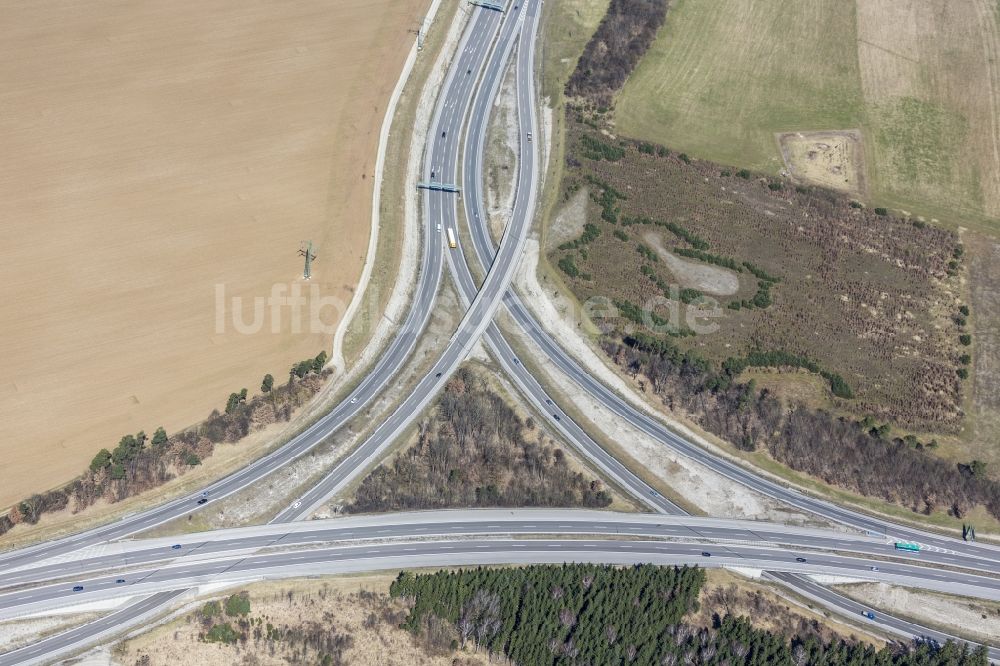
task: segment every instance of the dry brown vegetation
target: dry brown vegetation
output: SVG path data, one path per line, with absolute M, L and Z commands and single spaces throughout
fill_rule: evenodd
M 801 638 L 813 638 L 825 643 L 837 640 L 857 641 L 858 637 L 846 627 L 826 621 L 823 617 L 793 605 L 767 588 L 751 584 L 723 570 L 707 570 L 707 585 L 702 589 L 699 599 L 699 609 L 688 618 L 692 625 L 708 627 L 715 623 L 718 616 L 733 615 L 752 618 L 756 627 L 795 635 Z
M 251 608 L 247 615 L 226 615 L 226 598 L 210 601 L 170 623 L 121 644 L 115 648 L 116 657 L 126 666 L 155 666 L 237 664 L 276 666 L 292 663 L 331 666 L 342 664 L 378 664 L 388 666 L 474 666 L 486 663 L 486 658 L 468 653 L 454 653 L 450 641 L 457 635 L 452 626 L 440 622 L 417 638 L 399 627 L 408 610 L 405 603 L 391 599 L 386 593 L 391 576 L 366 576 L 362 577 L 254 585 L 245 591 Z M 230 637 L 232 642 L 206 640 L 213 627 L 228 625 L 233 632 L 217 628 L 212 638 Z
M 531 417 L 523 419 L 479 376 L 467 368 L 461 368 L 449 381 L 431 417 L 421 421 L 417 443 L 396 457 L 392 462 L 381 465 L 363 480 L 352 503 L 345 508 L 350 512 L 368 512 L 474 506 L 566 506 L 607 507 L 613 498 L 600 481 L 575 471 L 564 451 L 540 430 Z
M 584 98 L 600 106 L 607 106 L 652 42 L 664 20 L 667 9 L 667 0 L 612 0 L 605 15 L 577 63 L 575 70 L 569 79 L 566 88 L 566 96 Z
M 367 248 L 375 151 L 385 106 L 414 37 L 408 33 L 425 10 L 427 0 L 274 3 L 261 0 L 183 0 L 166 3 L 81 3 L 0 1 L 0 78 L 4 83 L 0 135 L 4 158 L 0 164 L 0 328 L 5 372 L 0 387 L 0 437 L 5 464 L 0 479 L 0 507 L 67 481 L 79 472 L 102 445 L 149 423 L 161 423 L 172 433 L 199 421 L 232 386 L 248 385 L 266 372 L 329 344 L 330 334 L 305 328 L 296 333 L 287 310 L 273 335 L 269 313 L 262 334 L 216 333 L 214 285 L 226 284 L 228 295 L 244 297 L 245 321 L 252 320 L 248 298 L 268 296 L 273 284 L 289 285 L 301 277 L 300 241 L 313 239 L 319 255 L 311 285 L 346 304 L 352 295 Z M 323 322 L 333 326 L 340 314 L 326 307 Z
M 878 498 L 926 515 L 942 511 L 959 520 L 981 505 L 996 518 L 1000 518 L 1000 482 L 988 477 L 983 466 L 950 462 L 929 454 L 926 445 L 914 437 L 892 438 L 886 425 L 876 426 L 868 421 L 856 421 L 800 405 L 787 406 L 767 390 L 758 389 L 753 381 L 743 384 L 724 372 L 713 372 L 704 361 L 677 349 L 665 341 L 638 335 L 625 337 L 623 344 L 608 339 L 603 347 L 616 364 L 649 387 L 671 411 L 692 419 L 704 428 L 744 451 L 765 450 L 770 456 L 788 467 L 861 495 Z
M 716 299 L 715 333 L 675 338 L 674 343 L 716 363 L 754 351 L 782 351 L 811 359 L 824 369 L 843 376 L 856 399 L 830 403 L 851 412 L 888 420 L 909 428 L 956 432 L 962 419 L 961 356 L 969 350 L 959 342 L 967 331 L 959 282 L 963 251 L 954 232 L 862 207 L 842 195 L 815 188 L 805 188 L 669 153 L 660 147 L 612 138 L 586 126 L 600 122 L 575 110 L 570 122 L 564 195 L 568 201 L 579 188 L 591 192 L 587 220 L 594 230 L 548 251 L 550 262 L 569 268 L 568 284 L 580 301 L 600 296 L 642 307 L 654 299 L 672 299 L 655 313 L 667 321 L 675 310 L 674 333 L 684 336 L 698 305 L 698 293 L 670 293 L 669 286 L 683 283 L 641 238 L 652 229 L 674 253 L 716 263 L 737 278 L 741 287 L 731 296 Z M 763 282 L 745 262 L 777 279 L 760 298 Z M 621 330 L 641 328 L 624 317 L 612 322 Z M 664 228 L 670 223 L 688 234 L 687 239 Z

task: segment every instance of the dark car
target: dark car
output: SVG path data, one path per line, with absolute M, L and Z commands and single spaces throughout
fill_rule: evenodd
M 700 554 L 704 557 L 711 557 L 711 553 L 706 551 L 704 551 Z
M 442 376 L 442 374 L 443 373 L 440 372 L 436 373 L 435 377 L 439 377 L 438 378 Z
M 796 562 L 804 563 L 807 561 L 806 558 L 802 557 L 796 557 Z
M 197 500 L 197 502 L 198 505 L 202 505 L 208 502 L 208 499 L 204 497 L 201 498 Z
M 446 135 L 446 131 L 442 131 L 442 134 L 441 135 L 443 139 Z
M 554 416 L 555 420 L 560 421 L 561 419 L 559 415 L 557 414 L 553 414 L 553 418 Z
M 182 548 L 181 544 L 175 544 L 171 546 L 171 549 L 176 550 L 180 549 Z
M 73 591 L 76 592 L 83 591 L 84 587 L 81 585 L 77 585 L 73 587 Z
M 471 69 L 467 69 L 467 75 L 470 74 L 471 74 Z
M 431 175 L 432 180 L 435 176 L 435 172 L 432 170 L 430 175 Z
M 870 620 L 874 620 L 875 616 L 873 612 L 871 611 L 863 611 L 862 614 L 865 617 Z
M 115 580 L 116 584 L 123 584 L 127 581 L 125 579 L 121 578 Z

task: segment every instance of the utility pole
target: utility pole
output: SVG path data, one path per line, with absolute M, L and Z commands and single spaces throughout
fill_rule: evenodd
M 304 263 L 303 278 L 308 281 L 311 277 L 311 263 L 316 257 L 312 247 L 312 241 L 303 241 L 298 254 L 304 257 Z

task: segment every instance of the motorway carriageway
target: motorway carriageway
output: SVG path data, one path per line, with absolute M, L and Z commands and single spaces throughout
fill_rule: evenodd
M 422 567 L 579 562 L 622 564 L 693 565 L 833 576 L 849 579 L 870 579 L 872 560 L 826 552 L 809 554 L 802 563 L 782 548 L 732 543 L 717 546 L 670 541 L 656 541 L 622 537 L 595 539 L 580 536 L 575 538 L 455 538 L 429 541 L 400 541 L 330 546 L 253 554 L 242 552 L 216 557 L 182 559 L 167 566 L 154 566 L 119 574 L 107 574 L 80 580 L 17 590 L 0 595 L 0 619 L 18 618 L 82 604 L 231 582 L 235 584 L 263 578 L 271 579 Z M 892 561 L 879 563 L 879 581 L 914 588 L 1000 601 L 1000 579 Z
M 336 542 L 411 538 L 447 538 L 457 536 L 566 535 L 636 536 L 720 545 L 731 543 L 786 548 L 789 560 L 811 551 L 829 551 L 903 561 L 922 566 L 933 564 L 975 570 L 967 559 L 956 553 L 926 551 L 918 554 L 898 551 L 882 538 L 855 533 L 744 520 L 580 510 L 524 509 L 473 509 L 384 514 L 246 527 L 160 538 L 123 541 L 92 547 L 73 554 L 6 573 L 0 583 L 1 588 L 31 585 L 109 570 L 125 570 L 158 562 L 176 563 L 195 558 L 218 557 L 235 551 L 254 552 L 260 549 L 280 548 Z M 993 562 L 992 572 L 1000 574 L 1000 562 Z M 869 572 L 868 578 L 879 580 L 878 572 Z

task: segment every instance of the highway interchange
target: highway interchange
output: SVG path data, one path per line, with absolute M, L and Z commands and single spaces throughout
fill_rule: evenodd
M 542 4 L 532 0 L 499 12 L 474 7 L 437 102 L 425 155 L 424 180 L 453 181 L 462 169 L 463 204 L 477 258 L 488 271 L 482 285 L 476 286 L 462 251 L 447 251 L 442 229 L 459 227 L 456 195 L 433 190 L 425 193 L 422 261 L 410 311 L 394 340 L 372 370 L 341 403 L 284 446 L 251 465 L 215 483 L 206 490 L 213 503 L 250 486 L 311 449 L 365 409 L 406 363 L 429 319 L 447 262 L 468 310 L 445 351 L 402 404 L 369 437 L 317 485 L 264 528 L 245 528 L 245 537 L 218 533 L 177 538 L 179 553 L 161 543 L 115 541 L 193 512 L 201 492 L 93 530 L 0 556 L 0 588 L 31 584 L 37 586 L 0 593 L 0 614 L 29 612 L 83 600 L 123 596 L 119 575 L 90 576 L 108 568 L 125 571 L 129 596 L 151 595 L 92 624 L 42 641 L 28 650 L 0 656 L 0 664 L 39 661 L 149 617 L 188 588 L 231 576 L 234 581 L 263 576 L 483 562 L 578 561 L 692 563 L 761 569 L 805 595 L 849 613 L 859 613 L 856 605 L 796 574 L 831 573 L 884 580 L 993 595 L 1000 583 L 972 571 L 998 573 L 1000 548 L 963 542 L 881 520 L 798 493 L 688 442 L 596 380 L 555 342 L 508 286 L 533 218 L 539 175 L 536 145 L 525 140 L 529 132 L 538 137 L 534 95 L 534 45 Z M 347 534 L 349 523 L 301 531 L 282 524 L 303 519 L 375 463 L 387 446 L 417 418 L 481 337 L 528 401 L 615 484 L 661 514 L 681 514 L 680 509 L 656 493 L 600 446 L 560 408 L 523 365 L 492 320 L 501 302 L 544 352 L 545 360 L 574 380 L 608 409 L 657 441 L 739 483 L 778 500 L 862 532 L 827 533 L 776 526 L 713 527 L 696 518 L 664 516 L 547 520 L 486 516 L 442 524 L 439 514 L 409 523 L 396 516 L 382 516 L 362 534 Z M 489 113 L 515 45 L 519 134 L 522 139 L 513 215 L 497 251 L 489 236 L 481 191 L 484 140 Z M 896 539 L 915 541 L 927 547 L 917 563 L 882 560 L 898 557 L 887 544 Z M 880 627 L 909 635 L 944 636 L 907 623 L 880 616 Z M 50 582 L 70 576 L 85 582 L 82 596 L 66 584 Z M 382 544 L 343 545 L 357 539 L 400 540 Z M 789 556 L 789 547 L 810 551 L 802 563 Z M 683 538 L 669 529 L 690 531 L 696 523 L 703 532 Z M 965 570 L 929 568 L 930 564 L 961 566 Z M 725 551 L 705 557 L 722 543 Z

